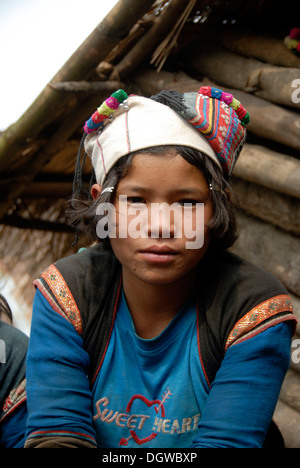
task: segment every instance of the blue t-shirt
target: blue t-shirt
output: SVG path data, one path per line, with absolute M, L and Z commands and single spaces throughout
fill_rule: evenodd
M 34 303 L 31 333 L 27 364 L 27 388 L 28 420 L 26 437 L 66 436 L 91 442 L 99 447 L 191 448 L 262 447 L 279 394 L 282 382 L 289 365 L 291 337 L 291 327 L 286 323 L 281 323 L 261 332 L 252 338 L 230 346 L 226 352 L 220 368 L 210 389 L 205 380 L 198 352 L 196 314 L 193 298 L 188 302 L 159 336 L 150 340 L 144 340 L 137 336 L 123 296 L 120 301 L 111 337 L 102 366 L 92 389 L 88 377 L 89 357 L 83 346 L 83 340 L 70 322 L 53 310 L 41 293 L 37 291 Z
M 160 335 L 153 339 L 144 340 L 137 335 L 123 295 L 122 295 L 114 327 L 104 362 L 96 380 L 94 394 L 94 406 L 96 410 L 94 417 L 98 445 L 104 447 L 140 446 L 147 447 L 151 441 L 151 447 L 189 447 L 197 430 L 201 417 L 201 413 L 209 391 L 200 363 L 197 344 L 196 313 L 194 300 L 189 301 Z

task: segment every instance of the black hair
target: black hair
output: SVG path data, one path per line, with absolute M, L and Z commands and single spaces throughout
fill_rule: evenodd
M 13 321 L 13 317 L 11 309 L 7 301 L 3 295 L 1 293 L 0 295 L 0 320 L 3 320 L 5 316 L 9 321 L 11 324 Z
M 233 245 L 237 237 L 237 230 L 235 208 L 232 191 L 228 181 L 224 177 L 222 172 L 214 162 L 208 157 L 197 150 L 183 146 L 156 146 L 158 147 L 147 148 L 142 150 L 143 153 L 158 154 L 163 154 L 167 151 L 173 151 L 181 155 L 186 161 L 199 169 L 204 175 L 211 188 L 210 194 L 213 207 L 213 215 L 209 225 L 211 237 L 210 247 L 216 250 L 225 250 Z M 108 238 L 104 239 L 98 239 L 96 232 L 96 226 L 101 217 L 96 215 L 97 206 L 102 203 L 113 203 L 117 186 L 120 180 L 125 177 L 131 166 L 133 157 L 142 151 L 136 151 L 120 158 L 107 175 L 102 189 L 109 187 L 114 187 L 114 191 L 102 193 L 97 200 L 92 200 L 86 189 L 80 193 L 77 192 L 70 201 L 70 208 L 67 212 L 67 223 L 78 231 L 86 234 L 90 239 L 99 243 L 103 243 L 103 247 L 110 248 L 110 243 Z

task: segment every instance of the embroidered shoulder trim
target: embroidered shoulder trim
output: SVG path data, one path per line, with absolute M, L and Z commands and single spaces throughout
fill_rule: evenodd
M 227 339 L 225 347 L 225 351 L 233 344 L 235 344 L 249 338 L 271 326 L 287 320 L 292 320 L 297 321 L 293 314 L 293 308 L 291 300 L 289 296 L 285 294 L 282 294 L 271 298 L 256 306 L 240 319 L 234 326 Z
M 26 398 L 26 379 L 24 379 L 15 389 L 11 390 L 11 391 L 8 396 L 4 401 L 3 407 L 1 412 L 0 423 L 18 407 L 21 403 L 25 402 Z
M 67 284 L 58 269 L 52 264 L 45 270 L 40 279 L 34 281 L 34 285 L 39 289 L 44 296 L 49 302 L 53 309 L 69 321 L 80 335 L 82 334 L 82 324 L 80 312 L 73 296 Z

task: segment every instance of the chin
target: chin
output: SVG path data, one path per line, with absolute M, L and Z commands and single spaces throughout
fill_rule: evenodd
M 195 268 L 190 269 L 192 270 L 185 271 L 181 268 L 177 271 L 173 269 L 168 268 L 162 268 L 158 269 L 147 269 L 146 271 L 142 271 L 137 269 L 132 269 L 131 273 L 135 278 L 144 283 L 150 285 L 156 286 L 178 284 L 185 276 L 193 275 Z

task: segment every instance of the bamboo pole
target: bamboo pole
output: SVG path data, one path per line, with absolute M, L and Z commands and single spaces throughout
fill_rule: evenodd
M 184 59 L 187 67 L 206 77 L 223 85 L 251 93 L 274 103 L 300 109 L 300 105 L 297 99 L 293 99 L 295 92 L 294 83 L 296 83 L 300 76 L 299 68 L 292 68 L 273 66 L 255 59 L 246 58 L 222 48 L 214 46 L 204 48 L 196 49 Z
M 40 199 L 42 195 L 42 197 L 46 199 L 57 199 L 62 198 L 64 199 L 68 197 L 72 194 L 73 185 L 72 182 L 67 181 L 65 182 L 56 181 L 50 182 L 44 182 L 34 181 L 26 188 L 22 194 L 23 198 L 36 199 Z
M 286 109 L 280 106 L 242 91 L 218 85 L 218 83 L 209 83 L 234 95 L 235 98 L 240 101 L 250 114 L 250 122 L 247 129 L 256 135 L 282 144 L 295 149 L 300 150 L 300 138 L 299 134 L 300 122 L 300 114 L 293 110 Z M 154 71 L 148 70 L 143 70 L 134 74 L 133 81 L 145 94 L 153 94 L 165 89 L 171 89 L 183 92 L 192 91 L 197 92 L 202 85 L 208 84 L 207 80 L 202 82 L 191 78 L 182 72 L 177 74 L 163 71 L 158 74 Z
M 106 93 L 113 92 L 118 89 L 124 87 L 124 84 L 119 81 L 94 81 L 96 82 L 88 81 L 67 81 L 65 82 L 49 83 L 49 85 L 52 89 L 61 93 L 84 93 L 89 94 L 102 92 Z
M 0 205 L 0 219 L 7 211 L 11 204 L 12 200 L 15 200 L 31 183 L 35 176 L 43 166 L 51 160 L 61 146 L 74 132 L 90 115 L 97 105 L 103 100 L 103 96 L 99 95 L 92 95 L 81 104 L 72 114 L 67 116 L 59 128 L 53 135 L 41 148 L 37 150 L 33 159 L 24 166 L 18 167 L 14 170 L 13 180 L 9 187 L 5 180 L 0 183 L 0 197 L 2 201 Z M 11 178 L 7 180 L 10 182 Z
M 241 32 L 230 30 L 224 34 L 223 41 L 224 45 L 229 49 L 242 55 L 259 59 L 267 63 L 287 67 L 300 67 L 300 58 L 293 54 L 284 44 L 283 39 L 281 40 L 276 38 L 268 37 L 256 34 L 248 34 L 243 31 Z
M 177 45 L 178 38 L 192 11 L 195 6 L 197 0 L 190 0 L 183 12 L 175 23 L 172 29 L 162 42 L 154 52 L 151 60 L 151 64 L 155 64 L 157 71 L 160 71 L 168 57 L 171 52 Z
M 238 216 L 239 236 L 231 250 L 245 259 L 270 272 L 278 278 L 291 293 L 300 298 L 300 241 L 299 236 L 292 235 L 270 224 L 255 218 L 240 213 Z
M 157 19 L 152 26 L 128 53 L 124 58 L 114 69 L 109 79 L 117 80 L 121 79 L 122 80 L 129 76 L 136 68 L 161 42 L 172 29 L 178 18 L 185 10 L 188 6 L 191 0 L 173 0 Z
M 283 230 L 291 233 L 297 236 L 300 236 L 300 200 L 290 197 L 251 182 L 246 182 L 240 179 L 233 177 L 231 184 L 239 207 L 248 213 L 256 217 L 281 228 Z
M 231 93 L 241 102 L 248 111 L 250 115 L 250 123 L 247 127 L 249 131 L 260 137 L 266 138 L 272 141 L 275 141 L 289 147 L 300 150 L 300 135 L 299 131 L 300 127 L 300 116 L 298 112 L 287 109 L 260 98 L 232 88 L 223 87 L 224 91 Z
M 55 76 L 50 83 L 69 81 L 87 80 L 98 64 L 111 50 L 129 31 L 132 26 L 146 13 L 153 3 L 154 0 L 120 0 L 95 29 L 85 41 L 75 52 Z M 11 159 L 22 150 L 28 141 L 36 138 L 42 129 L 57 116 L 61 113 L 69 98 L 67 94 L 64 96 L 60 93 L 56 92 L 47 85 L 29 108 L 20 118 L 16 123 L 11 126 L 5 131 L 0 139 L 0 172 L 9 167 Z
M 234 169 L 234 175 L 240 179 L 257 184 L 300 200 L 300 160 L 295 158 L 269 149 L 263 146 L 246 143 L 244 146 L 239 158 Z
M 52 232 L 69 233 L 74 232 L 72 228 L 69 227 L 66 223 L 51 221 L 44 220 L 39 218 L 26 218 L 16 215 L 4 216 L 1 220 L 1 224 L 8 226 L 15 227 L 21 229 L 25 229 Z

